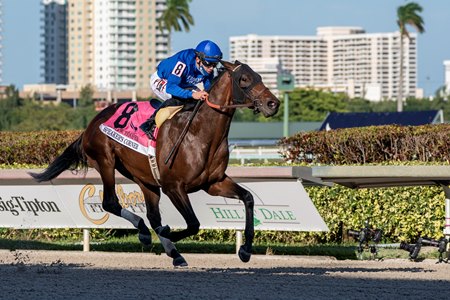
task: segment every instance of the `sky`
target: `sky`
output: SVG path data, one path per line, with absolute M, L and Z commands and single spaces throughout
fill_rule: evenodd
M 188 48 L 194 48 L 202 39 L 212 39 L 222 48 L 225 59 L 229 58 L 229 37 L 251 34 L 264 35 L 316 35 L 316 28 L 323 26 L 354 26 L 363 27 L 367 33 L 392 32 L 397 31 L 396 14 L 397 7 L 410 2 L 405 0 L 239 0 L 192 0 L 190 10 L 195 22 L 189 32 L 176 32 L 172 34 L 172 52 Z M 24 84 L 41 82 L 41 41 L 40 0 L 1 0 L 3 4 L 3 28 L 2 53 L 3 67 L 2 84 L 12 84 L 21 89 Z M 418 35 L 418 87 L 424 89 L 426 95 L 433 95 L 437 89 L 444 85 L 444 60 L 450 60 L 450 0 L 414 0 L 423 7 L 422 15 L 425 25 L 425 33 Z

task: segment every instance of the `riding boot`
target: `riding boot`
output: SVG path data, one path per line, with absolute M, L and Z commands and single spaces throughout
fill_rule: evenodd
M 156 115 L 160 109 L 170 106 L 180 105 L 184 105 L 184 102 L 181 101 L 175 98 L 171 98 L 167 100 L 166 100 L 160 104 L 158 108 L 154 111 L 153 115 L 146 121 L 142 124 L 140 125 L 140 129 L 152 140 L 156 141 L 155 136 L 154 138 L 154 133 L 156 126 L 155 119 Z
M 140 125 L 140 128 L 149 138 L 150 139 L 155 141 L 154 133 L 156 126 L 155 118 L 156 114 L 155 112 L 149 119 Z

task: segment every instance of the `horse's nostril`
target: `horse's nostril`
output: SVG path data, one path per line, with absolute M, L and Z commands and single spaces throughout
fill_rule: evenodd
M 277 102 L 275 101 L 269 101 L 267 104 L 267 105 L 270 109 L 274 109 L 278 107 Z

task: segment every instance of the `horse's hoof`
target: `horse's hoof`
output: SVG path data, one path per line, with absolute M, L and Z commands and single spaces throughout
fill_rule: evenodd
M 187 267 L 188 265 L 188 264 L 184 258 L 181 255 L 173 259 L 173 263 L 174 267 Z
M 139 239 L 141 243 L 145 246 L 150 246 L 152 244 L 152 240 L 151 235 L 147 235 L 139 233 Z
M 239 258 L 240 258 L 242 262 L 249 262 L 249 261 L 251 257 L 251 253 L 247 252 L 244 248 L 245 247 L 241 246 L 238 252 Z

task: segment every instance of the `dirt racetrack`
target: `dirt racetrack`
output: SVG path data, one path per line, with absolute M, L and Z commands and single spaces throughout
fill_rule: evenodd
M 450 264 L 436 264 L 436 260 L 427 260 L 416 263 L 401 259 L 378 261 L 340 261 L 327 257 L 281 256 L 270 256 L 254 255 L 249 263 L 241 263 L 236 255 L 196 254 L 184 254 L 189 264 L 187 268 L 174 269 L 168 256 L 143 253 L 122 253 L 59 251 L 0 250 L 0 278 L 1 288 L 0 299 L 210 299 L 399 299 L 450 299 Z

